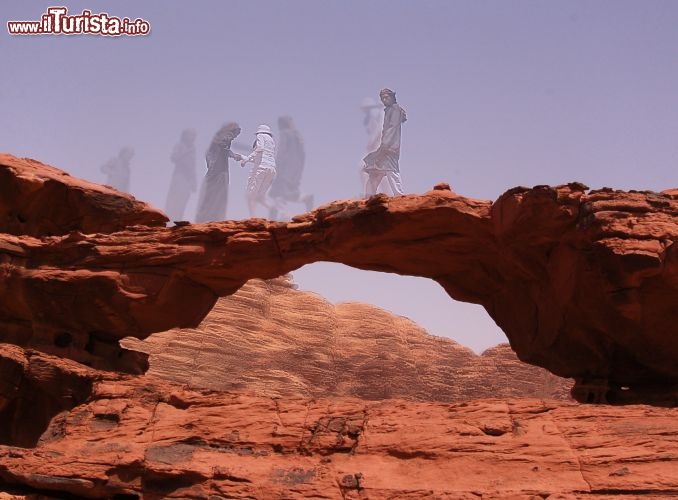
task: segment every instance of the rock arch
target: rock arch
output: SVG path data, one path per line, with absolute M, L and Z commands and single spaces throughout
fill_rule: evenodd
M 442 184 L 425 194 L 333 202 L 284 224 L 257 219 L 164 227 L 163 215 L 121 193 L 76 181 L 93 205 L 123 198 L 126 212 L 137 224 L 112 231 L 87 234 L 69 224 L 62 235 L 44 236 L 39 221 L 46 213 L 32 212 L 19 199 L 1 208 L 21 212 L 26 234 L 16 234 L 16 219 L 0 228 L 0 278 L 4 285 L 0 294 L 0 341 L 34 346 L 99 367 L 130 371 L 143 370 L 143 360 L 129 358 L 116 342 L 129 334 L 140 338 L 167 328 L 198 325 L 219 296 L 232 294 L 251 278 L 273 278 L 315 261 L 338 262 L 358 268 L 427 277 L 439 282 L 453 299 L 481 304 L 506 334 L 520 359 L 577 380 L 575 395 L 582 401 L 628 401 L 674 396 L 678 375 L 678 326 L 678 253 L 676 249 L 678 204 L 674 193 L 625 192 L 606 189 L 591 191 L 581 184 L 510 189 L 494 202 L 461 197 Z M 55 169 L 5 155 L 0 158 L 0 177 L 20 178 L 35 200 L 42 199 L 34 179 L 53 174 Z M 67 188 L 58 214 L 73 215 Z M 59 224 L 48 218 L 51 235 Z M 73 189 L 74 180 L 59 179 Z

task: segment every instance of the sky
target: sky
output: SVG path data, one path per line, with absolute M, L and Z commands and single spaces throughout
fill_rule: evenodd
M 279 115 L 290 114 L 304 138 L 307 158 L 301 190 L 314 195 L 316 205 L 360 196 L 358 168 L 367 142 L 359 104 L 365 96 L 377 99 L 380 88 L 393 88 L 409 119 L 403 126 L 400 167 L 406 193 L 422 193 L 445 181 L 461 196 L 493 200 L 511 187 L 579 181 L 589 186 L 658 191 L 678 186 L 675 176 L 678 159 L 678 2 L 671 0 L 332 0 L 106 1 L 16 2 L 0 1 L 3 31 L 0 35 L 0 152 L 34 158 L 92 182 L 106 182 L 100 166 L 125 146 L 133 146 L 131 194 L 163 210 L 173 167 L 168 157 L 184 128 L 197 130 L 198 174 L 204 175 L 204 152 L 218 127 L 233 120 L 243 127 L 238 141 L 249 145 L 258 124 L 276 125 Z M 448 337 L 479 352 L 507 339 L 480 306 L 452 301 L 437 283 L 420 278 L 361 271 L 336 264 L 314 263 L 292 273 L 300 289 L 316 292 L 333 302 L 366 301 L 417 322 L 433 334 Z M 69 14 L 91 13 L 146 20 L 151 27 L 149 35 L 112 37 L 91 34 L 18 36 L 7 33 L 6 20 L 38 20 L 52 6 L 67 6 Z M 244 195 L 247 172 L 233 162 L 227 219 L 248 218 Z M 189 203 L 186 219 L 195 216 L 196 193 Z

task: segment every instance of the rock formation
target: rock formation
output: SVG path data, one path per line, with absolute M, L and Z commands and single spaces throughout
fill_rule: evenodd
M 577 381 L 573 394 L 581 401 L 676 403 L 678 344 L 674 339 L 677 325 L 678 253 L 676 245 L 678 204 L 675 193 L 624 192 L 607 189 L 592 191 L 582 184 L 511 189 L 494 202 L 463 198 L 442 185 L 425 194 L 335 202 L 283 224 L 258 219 L 158 228 L 164 217 L 146 207 L 141 210 L 150 220 L 146 225 L 89 234 L 83 219 L 64 224 L 68 234 L 55 235 L 50 202 L 25 205 L 20 214 L 3 212 L 0 239 L 0 340 L 52 352 L 97 366 L 143 371 L 144 363 L 120 350 L 118 340 L 129 335 L 140 338 L 175 327 L 196 327 L 220 297 L 234 293 L 251 278 L 272 278 L 318 260 L 340 262 L 357 268 L 428 277 L 439 282 L 453 299 L 481 304 L 503 330 L 520 359 Z M 41 200 L 40 191 L 53 187 L 54 170 L 4 154 L 0 158 L 1 178 L 20 177 L 14 185 Z M 111 190 L 76 181 L 91 204 L 111 203 Z M 59 176 L 66 189 L 64 211 L 71 214 L 70 178 Z M 131 197 L 119 195 L 132 213 L 139 214 Z
M 367 401 L 348 398 L 259 397 L 248 394 L 193 390 L 148 376 L 131 376 L 93 370 L 77 363 L 9 345 L 0 345 L 0 380 L 23 380 L 19 386 L 0 384 L 0 428 L 24 429 L 20 432 L 0 433 L 0 498 L 112 498 L 117 499 L 220 498 L 432 499 L 606 499 L 669 498 L 678 495 L 678 421 L 675 409 L 644 406 L 589 406 L 536 399 L 512 400 L 485 399 L 452 404 L 415 402 L 399 400 Z M 61 385 L 79 381 L 79 389 L 65 398 Z M 43 409 L 41 426 L 26 426 Z
M 220 299 L 197 329 L 175 329 L 151 335 L 144 342 L 130 337 L 121 341 L 124 347 L 150 354 L 148 375 L 159 377 L 190 388 L 200 388 L 231 392 L 244 390 L 271 397 L 353 397 L 368 400 L 396 398 L 423 401 L 457 402 L 481 398 L 516 398 L 525 397 L 569 400 L 572 381 L 555 376 L 543 369 L 520 362 L 507 344 L 489 349 L 480 356 L 451 340 L 433 336 L 408 319 L 367 304 L 344 303 L 334 306 L 315 293 L 298 291 L 290 276 L 269 280 L 251 280 L 234 294 Z
M 520 358 L 578 379 L 574 394 L 581 400 L 675 404 L 674 298 L 678 273 L 674 246 L 676 193 L 590 192 L 582 185 L 512 189 L 494 202 L 461 198 L 442 186 L 425 195 L 336 202 L 286 224 L 252 220 L 165 228 L 165 216 L 127 195 L 78 180 L 37 162 L 1 155 L 0 160 L 0 341 L 0 387 L 0 499 L 104 498 L 123 499 L 205 498 L 450 499 L 595 499 L 666 498 L 678 496 L 678 409 L 655 406 L 586 406 L 550 399 L 562 395 L 565 382 L 535 367 L 521 366 L 510 349 L 500 346 L 478 356 L 448 340 L 430 337 L 409 321 L 364 304 L 330 305 L 319 297 L 296 291 L 282 275 L 307 263 L 325 259 L 359 267 L 425 276 L 439 281 L 453 298 L 482 304 L 504 330 Z M 473 388 L 474 395 L 508 397 L 526 385 L 538 399 L 465 399 L 464 387 Z M 119 341 L 150 354 L 150 370 L 141 377 L 100 370 L 82 364 L 141 373 L 147 369 L 145 354 L 120 348 Z
M 168 219 L 164 214 L 133 198 L 106 186 L 96 185 L 71 176 L 65 172 L 28 158 L 21 159 L 0 153 L 0 231 L 14 235 L 26 235 L 38 237 L 67 234 L 72 231 L 87 233 L 108 233 L 125 229 L 130 226 L 141 225 L 164 228 Z

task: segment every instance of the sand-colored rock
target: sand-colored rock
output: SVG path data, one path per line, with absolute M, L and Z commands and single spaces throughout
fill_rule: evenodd
M 412 321 L 371 305 L 359 303 L 343 303 L 335 306 L 316 294 L 297 290 L 292 278 L 284 277 L 272 280 L 251 280 L 233 295 L 221 298 L 197 329 L 177 329 L 155 334 L 143 341 L 132 338 L 123 340 L 123 346 L 150 354 L 149 374 L 193 388 L 205 388 L 224 391 L 248 390 L 259 395 L 282 397 L 303 395 L 311 397 L 347 396 L 370 400 L 400 398 L 413 400 L 450 402 L 489 397 L 502 398 L 531 397 L 568 400 L 572 381 L 560 378 L 543 369 L 520 362 L 507 344 L 489 349 L 481 356 L 449 339 L 432 336 Z
M 465 198 L 440 186 L 426 194 L 334 202 L 283 224 L 256 219 L 199 224 L 168 228 L 132 226 L 118 232 L 89 234 L 74 230 L 67 235 L 40 238 L 0 233 L 0 340 L 37 348 L 96 366 L 138 372 L 145 370 L 144 359 L 132 358 L 118 347 L 118 340 L 127 336 L 142 337 L 176 327 L 196 327 L 220 297 L 232 294 L 252 278 L 271 279 L 315 261 L 340 262 L 354 267 L 426 277 L 437 280 L 453 299 L 481 304 L 505 333 L 520 359 L 576 380 L 574 394 L 579 401 L 650 402 L 672 405 L 678 403 L 678 331 L 678 245 L 678 201 L 672 193 L 592 191 L 580 183 L 561 186 L 510 189 L 495 202 Z M 5 154 L 0 161 L 10 173 L 22 172 L 22 161 Z
M 97 372 L 72 362 L 2 344 L 0 360 L 11 350 L 10 360 L 0 366 L 20 366 L 21 376 L 35 387 L 52 386 L 47 373 L 90 381 L 88 399 L 56 414 L 39 439 L 20 448 L 8 442 L 0 443 L 0 491 L 26 497 L 49 494 L 57 498 L 162 498 L 411 499 L 513 499 L 670 498 L 678 495 L 678 410 L 633 404 L 625 407 L 591 406 L 537 399 L 511 400 L 486 399 L 462 403 L 428 403 L 397 400 L 369 401 L 347 398 L 268 397 L 190 389 L 149 376 L 139 377 Z M 25 386 L 12 396 L 0 395 L 7 404 L 31 394 Z

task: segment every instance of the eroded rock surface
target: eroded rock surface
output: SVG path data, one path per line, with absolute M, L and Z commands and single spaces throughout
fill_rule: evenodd
M 678 376 L 677 308 L 678 260 L 675 193 L 624 192 L 607 189 L 591 191 L 581 184 L 511 189 L 494 202 L 464 198 L 441 186 L 426 194 L 335 202 L 283 224 L 256 219 L 172 227 L 133 226 L 119 232 L 86 234 L 74 229 L 68 235 L 38 237 L 0 233 L 0 331 L 3 341 L 33 346 L 92 364 L 116 369 L 143 370 L 143 362 L 126 358 L 116 343 L 128 334 L 140 338 L 173 327 L 196 327 L 221 296 L 230 295 L 252 278 L 274 278 L 316 260 L 339 262 L 358 268 L 428 277 L 439 282 L 453 299 L 482 304 L 504 332 L 521 360 L 547 368 L 555 374 L 576 379 L 575 395 L 579 400 L 627 402 L 643 400 L 675 405 Z M 5 155 L 0 162 L 12 176 L 23 169 L 18 159 Z
M 55 414 L 37 441 L 20 448 L 4 441 L 0 446 L 0 491 L 25 499 L 47 494 L 56 498 L 305 498 L 350 499 L 381 498 L 416 499 L 523 499 L 664 498 L 678 496 L 678 409 L 643 406 L 589 406 L 538 399 L 510 400 L 487 399 L 452 404 L 415 402 L 399 400 L 369 401 L 347 398 L 268 397 L 190 389 L 155 378 L 97 372 L 74 362 L 0 344 L 0 371 L 11 365 L 38 388 L 50 386 L 55 377 L 76 377 L 88 382 L 88 398 Z M 18 398 L 31 398 L 31 387 L 21 386 L 12 395 L 4 391 L 0 397 L 10 405 Z M 2 419 L 13 420 L 4 406 Z
M 113 232 L 137 225 L 164 227 L 168 219 L 162 212 L 158 211 L 126 194 L 109 187 L 97 185 L 71 176 L 63 171 L 29 158 L 18 158 L 5 154 L 0 154 L 0 232 L 17 235 L 46 236 L 67 234 L 71 231 L 80 231 L 84 233 Z
M 408 319 L 368 304 L 344 303 L 335 306 L 316 294 L 297 290 L 292 278 L 287 276 L 270 280 L 251 280 L 234 294 L 220 299 L 197 329 L 175 329 L 152 335 L 144 341 L 127 337 L 122 346 L 150 354 L 148 375 L 156 376 L 188 387 L 230 391 L 248 390 L 255 394 L 273 397 L 305 396 L 310 397 L 348 396 L 369 400 L 400 398 L 411 400 L 455 402 L 481 398 L 531 398 L 569 399 L 572 381 L 558 377 L 543 369 L 520 362 L 507 344 L 489 349 L 480 356 L 450 339 L 433 336 Z

